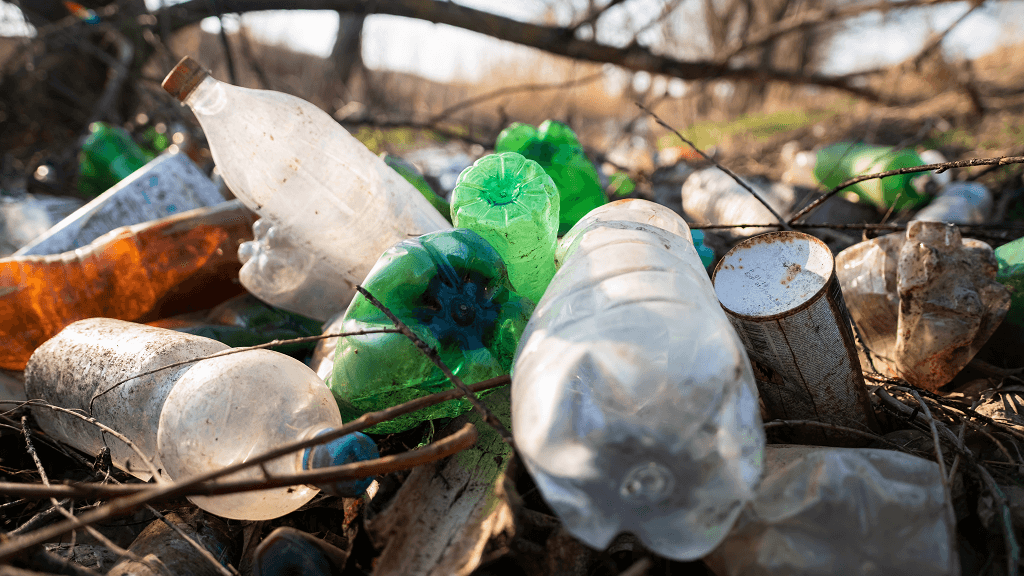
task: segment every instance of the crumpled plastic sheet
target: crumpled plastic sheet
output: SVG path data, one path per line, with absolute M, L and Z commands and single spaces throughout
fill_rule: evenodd
M 956 225 L 920 221 L 910 223 L 905 234 L 891 234 L 852 246 L 837 255 L 836 266 L 845 301 L 878 370 L 891 377 L 902 377 L 914 385 L 934 391 L 950 381 L 974 356 L 995 330 L 1009 309 L 1010 295 L 1007 289 L 995 280 L 997 264 L 990 246 L 978 240 L 962 238 Z
M 862 448 L 829 448 L 789 445 L 766 446 L 766 474 L 754 496 L 725 540 L 704 560 L 718 576 L 780 576 L 891 575 L 954 576 L 960 573 L 952 511 L 946 507 L 938 463 L 898 451 Z

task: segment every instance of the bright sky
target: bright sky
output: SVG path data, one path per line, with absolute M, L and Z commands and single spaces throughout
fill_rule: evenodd
M 416 73 L 440 81 L 459 79 L 471 81 L 482 76 L 488 68 L 516 58 L 525 48 L 452 27 L 398 17 L 375 15 L 367 18 L 364 30 L 363 58 L 368 67 Z M 956 2 L 914 12 L 916 27 L 892 18 L 887 23 L 876 13 L 852 21 L 856 27 L 838 35 L 824 72 L 841 73 L 868 68 L 904 59 L 917 51 L 932 30 L 942 30 L 967 10 L 968 2 Z M 338 26 L 338 15 L 332 11 L 283 11 L 245 14 L 242 20 L 258 37 L 322 56 L 329 55 Z M 1023 27 L 1013 24 L 1024 21 L 1024 6 L 1020 3 L 990 2 L 970 15 L 942 44 L 949 55 L 976 57 L 1004 43 L 1021 40 Z M 542 0 L 459 0 L 462 4 L 523 20 L 536 20 L 548 5 Z M 607 41 L 616 42 L 614 35 L 630 17 L 640 20 L 657 13 L 664 0 L 633 0 L 624 4 L 618 13 L 606 15 L 610 24 L 598 33 L 607 32 Z M 20 13 L 8 3 L 0 1 L 0 34 L 19 34 Z M 566 19 L 572 0 L 556 3 L 556 18 Z M 202 21 L 202 28 L 210 32 L 219 32 L 219 20 L 211 18 Z M 151 9 L 181 0 L 146 0 Z M 234 29 L 238 22 L 238 16 L 227 16 L 227 25 Z

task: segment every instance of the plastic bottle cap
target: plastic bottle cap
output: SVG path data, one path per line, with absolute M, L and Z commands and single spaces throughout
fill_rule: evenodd
M 209 70 L 190 56 L 185 56 L 179 62 L 167 75 L 161 84 L 165 91 L 175 97 L 180 101 L 184 101 L 197 85 L 210 74 Z

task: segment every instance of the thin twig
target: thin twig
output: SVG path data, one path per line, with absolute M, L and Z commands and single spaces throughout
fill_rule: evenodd
M 669 125 L 652 111 L 637 101 L 635 105 L 652 117 L 657 123 L 672 132 L 692 149 L 725 173 L 738 183 L 743 188 L 752 194 L 779 222 L 779 226 L 785 230 L 792 230 L 790 224 L 757 192 L 730 170 L 706 154 L 693 143 L 682 135 L 679 131 Z
M 476 434 L 468 429 L 473 427 L 467 424 L 456 434 L 448 436 L 424 447 L 398 454 L 371 460 L 312 470 L 289 475 L 273 476 L 268 474 L 265 478 L 222 482 L 212 482 L 196 484 L 188 489 L 159 499 L 163 500 L 185 496 L 211 496 L 305 484 L 324 484 L 381 475 L 408 469 L 447 457 L 470 446 L 475 442 Z M 0 483 L 0 491 L 6 494 L 35 498 L 61 497 L 78 499 L 87 498 L 112 498 L 139 494 L 153 490 L 153 484 L 131 484 L 75 483 L 44 486 L 22 483 Z
M 806 216 L 838 192 L 850 186 L 867 180 L 876 179 L 897 175 L 933 171 L 938 174 L 950 169 L 987 165 L 994 166 L 999 166 L 1024 163 L 1024 156 L 1005 156 L 1001 157 L 963 160 L 932 164 L 886 171 L 873 174 L 857 176 L 847 180 L 825 193 L 806 207 L 801 210 L 789 220 L 789 224 L 793 224 Z
M 80 413 L 74 410 L 53 405 L 41 400 L 34 399 L 26 401 L 18 402 L 19 407 L 28 406 L 43 408 L 63 413 L 78 418 L 95 426 L 105 433 L 109 434 L 114 437 L 123 442 L 134 452 L 140 457 L 151 475 L 155 478 L 158 483 L 166 481 L 160 475 L 156 467 L 149 456 L 144 453 L 141 449 L 125 436 L 117 431 L 91 417 Z M 5 401 L 0 401 L 0 404 L 5 403 L 12 403 Z
M 952 493 L 942 450 L 936 420 L 932 417 L 931 412 L 928 406 L 915 389 L 911 394 L 921 407 L 930 427 L 935 455 L 935 458 L 939 466 L 940 478 L 944 495 L 944 507 L 946 514 L 946 520 L 949 526 L 956 527 L 955 513 L 953 509 L 952 497 Z
M 874 441 L 882 441 L 898 448 L 896 444 L 888 441 L 878 434 L 836 424 L 811 420 L 772 420 L 764 423 L 764 428 L 767 429 L 779 427 L 796 427 L 805 426 L 816 427 L 854 435 L 870 439 Z
M 384 305 L 360 285 L 355 287 L 370 303 L 376 307 L 395 324 L 402 333 L 413 342 L 420 351 L 424 353 L 465 396 L 488 424 L 496 430 L 507 444 L 514 446 L 512 435 L 500 420 L 498 420 L 482 401 L 461 381 L 440 358 L 437 352 L 421 339 L 403 322 Z

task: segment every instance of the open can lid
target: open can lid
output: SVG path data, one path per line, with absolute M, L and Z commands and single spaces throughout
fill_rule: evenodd
M 199 83 L 211 73 L 201 64 L 190 56 L 185 56 L 179 62 L 168 74 L 161 84 L 164 90 L 179 100 L 183 102 Z

